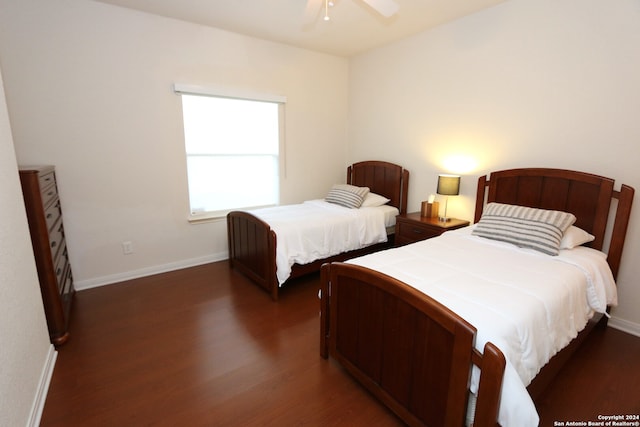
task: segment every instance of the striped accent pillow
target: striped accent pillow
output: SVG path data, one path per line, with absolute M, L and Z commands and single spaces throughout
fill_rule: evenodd
M 511 243 L 519 247 L 533 249 L 549 255 L 558 255 L 561 241 L 566 230 L 575 222 L 576 218 L 573 214 L 560 211 L 548 210 L 491 202 L 485 208 L 481 218 L 472 233 L 478 236 Z
M 349 208 L 359 208 L 362 204 L 366 196 L 369 192 L 369 187 L 359 187 L 347 184 L 335 184 L 326 196 L 325 201 Z

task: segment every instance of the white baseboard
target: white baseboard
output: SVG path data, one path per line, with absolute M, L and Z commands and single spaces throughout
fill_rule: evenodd
M 611 317 L 608 321 L 607 325 L 611 327 L 633 335 L 640 337 L 640 324 L 632 322 L 622 319 L 615 317 Z
M 57 357 L 57 352 L 52 344 L 51 344 L 43 367 L 37 391 L 29 416 L 27 424 L 28 427 L 37 427 L 39 426 L 49 388 Z
M 83 290 L 121 282 L 138 278 L 186 268 L 224 260 L 229 258 L 227 252 L 217 254 L 209 255 L 197 258 L 188 259 L 161 265 L 154 266 L 136 270 L 105 276 L 84 280 L 74 282 L 74 286 L 76 290 Z

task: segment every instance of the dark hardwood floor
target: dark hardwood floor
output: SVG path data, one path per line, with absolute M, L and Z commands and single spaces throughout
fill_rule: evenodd
M 326 361 L 319 356 L 318 275 L 302 278 L 287 286 L 277 303 L 243 276 L 229 270 L 227 262 L 220 262 L 78 292 L 74 302 L 68 343 L 58 349 L 59 353 L 41 422 L 41 426 L 263 426 L 397 426 L 402 424 L 356 383 L 332 360 Z M 598 415 L 640 415 L 640 338 L 609 328 L 601 328 L 587 340 L 574 359 L 537 402 L 543 426 L 553 426 L 554 422 L 597 420 Z

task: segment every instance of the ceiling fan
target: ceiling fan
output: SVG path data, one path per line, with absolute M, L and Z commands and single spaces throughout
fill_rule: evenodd
M 309 22 L 318 16 L 318 13 L 322 10 L 324 17 L 323 19 L 327 21 L 330 20 L 328 12 L 328 8 L 333 5 L 333 0 L 308 0 L 305 13 L 305 21 Z M 399 8 L 399 6 L 395 0 L 353 0 L 356 1 L 362 1 L 381 15 L 386 18 L 388 18 L 396 14 Z

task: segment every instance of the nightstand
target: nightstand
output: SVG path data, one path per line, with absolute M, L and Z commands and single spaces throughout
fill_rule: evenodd
M 470 221 L 452 218 L 446 222 L 442 222 L 437 218 L 430 218 L 422 217 L 419 211 L 413 213 L 403 214 L 396 216 L 395 237 L 395 245 L 400 246 L 438 236 L 446 231 L 461 228 L 469 225 Z

